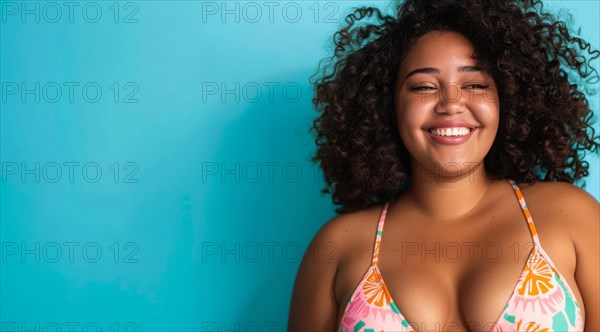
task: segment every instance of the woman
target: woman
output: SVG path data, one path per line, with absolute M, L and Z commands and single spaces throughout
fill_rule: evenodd
M 384 16 L 375 8 L 360 8 L 347 18 L 348 25 L 336 34 L 333 72 L 324 71 L 321 81 L 316 83 L 315 105 L 322 113 L 315 123 L 318 148 L 314 161 L 319 160 L 340 215 L 327 222 L 314 237 L 305 256 L 299 268 L 293 292 L 289 318 L 290 330 L 387 331 L 600 331 L 599 251 L 599 203 L 573 182 L 588 175 L 588 166 L 579 151 L 596 151 L 600 144 L 590 124 L 592 114 L 587 99 L 560 66 L 568 66 L 583 79 L 596 72 L 581 54 L 590 44 L 571 35 L 564 23 L 543 12 L 541 4 L 529 1 L 437 0 L 409 0 L 398 6 L 398 17 Z M 356 22 L 375 13 L 381 23 L 355 27 Z

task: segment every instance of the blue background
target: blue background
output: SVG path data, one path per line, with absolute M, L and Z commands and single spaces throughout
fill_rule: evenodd
M 330 198 L 319 193 L 323 183 L 316 168 L 309 161 L 315 145 L 307 130 L 316 114 L 311 105 L 312 90 L 307 78 L 315 72 L 319 60 L 329 55 L 332 36 L 352 6 L 375 5 L 384 8 L 389 2 L 338 1 L 334 2 L 298 1 L 292 2 L 114 1 L 76 2 L 72 12 L 65 2 L 1 1 L 0 80 L 3 85 L 0 117 L 2 176 L 0 184 L 0 233 L 2 247 L 0 307 L 2 330 L 44 328 L 122 330 L 284 330 L 294 278 L 304 249 L 320 226 L 335 215 Z M 599 1 L 545 1 L 552 8 L 570 8 L 583 37 L 599 49 Z M 597 155 L 592 157 L 587 189 L 597 200 L 600 196 L 599 162 Z M 599 106 L 597 94 L 590 99 L 596 114 Z

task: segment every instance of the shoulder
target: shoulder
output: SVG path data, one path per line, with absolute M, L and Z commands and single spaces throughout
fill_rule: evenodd
M 552 182 L 538 181 L 534 184 L 518 184 L 522 189 L 523 194 L 526 198 L 528 203 L 535 203 L 537 210 L 542 213 L 550 219 L 557 221 L 561 228 L 572 236 L 576 246 L 577 244 L 577 239 L 584 235 L 588 232 L 596 230 L 594 234 L 598 233 L 600 222 L 600 204 L 591 194 L 577 186 L 566 182 Z
M 523 191 L 525 196 L 525 190 L 531 190 L 531 197 L 539 201 L 545 201 L 545 204 L 540 204 L 540 209 L 545 210 L 544 214 L 555 228 L 569 235 L 572 241 L 575 256 L 574 273 L 575 282 L 584 304 L 585 330 L 595 331 L 600 328 L 600 287 L 598 282 L 600 267 L 600 205 L 594 197 L 584 190 L 572 184 L 559 182 L 540 182 Z M 560 258 L 561 251 L 552 252 L 556 264 L 556 258 Z
M 538 181 L 533 184 L 518 184 L 522 191 L 524 196 L 527 195 L 539 203 L 537 204 L 561 214 L 589 215 L 594 216 L 594 213 L 599 213 L 599 203 L 591 194 L 577 186 L 566 182 L 552 182 Z
M 336 294 L 335 282 L 339 267 L 342 261 L 352 254 L 352 248 L 362 246 L 369 234 L 365 233 L 369 223 L 373 224 L 372 218 L 382 208 L 376 206 L 360 211 L 336 216 L 323 224 L 313 237 L 307 249 L 301 262 L 297 273 L 290 307 L 289 322 L 299 326 L 300 330 L 317 328 L 317 330 L 333 330 L 337 319 L 339 306 Z M 373 234 L 377 231 L 373 228 Z
M 309 246 L 310 250 L 322 252 L 329 252 L 335 259 L 338 262 L 348 255 L 354 247 L 373 242 L 373 235 L 375 234 L 378 220 L 383 208 L 383 203 L 358 211 L 339 215 L 329 220 L 323 224 L 314 236 Z

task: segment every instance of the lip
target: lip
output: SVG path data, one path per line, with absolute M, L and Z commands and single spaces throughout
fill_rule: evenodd
M 433 134 L 426 129 L 424 130 L 431 139 L 436 142 L 440 144 L 444 144 L 453 145 L 461 144 L 469 140 L 477 128 L 473 127 L 471 131 L 467 134 L 463 136 L 438 136 Z M 464 126 L 462 127 L 468 127 L 466 126 L 462 125 Z M 435 128 L 437 127 L 433 127 L 431 128 Z

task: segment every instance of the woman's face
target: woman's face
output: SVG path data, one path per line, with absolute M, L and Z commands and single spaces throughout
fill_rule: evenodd
M 481 164 L 485 156 L 489 151 L 497 133 L 499 122 L 499 104 L 496 86 L 491 76 L 477 68 L 477 62 L 471 58 L 473 47 L 469 40 L 459 33 L 434 31 L 423 35 L 410 50 L 398 73 L 395 95 L 396 112 L 400 136 L 411 156 L 412 165 L 443 176 L 457 176 L 466 172 Z

